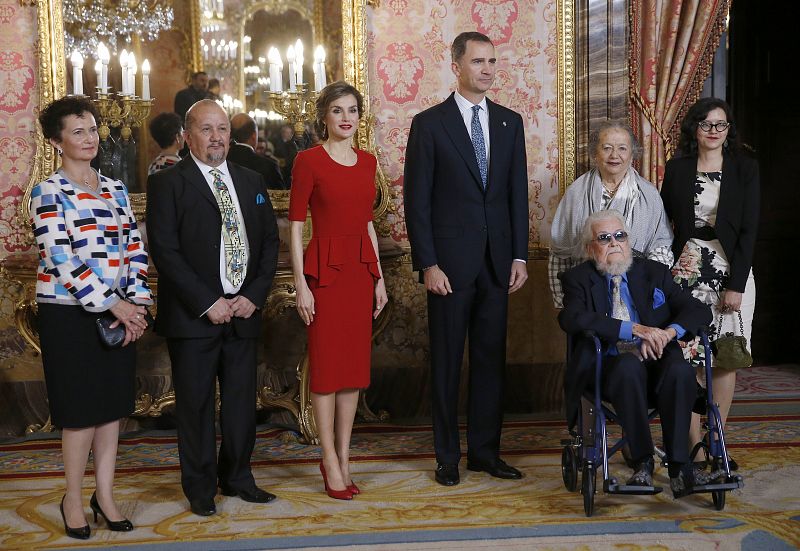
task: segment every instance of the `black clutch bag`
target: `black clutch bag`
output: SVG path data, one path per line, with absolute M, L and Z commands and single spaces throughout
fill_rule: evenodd
M 106 311 L 96 319 L 96 325 L 98 332 L 99 339 L 104 346 L 108 348 L 118 348 L 123 344 L 125 337 L 125 326 L 121 323 L 112 329 L 111 326 L 117 319 L 110 311 Z M 154 322 L 154 318 L 146 308 L 145 320 L 150 327 Z

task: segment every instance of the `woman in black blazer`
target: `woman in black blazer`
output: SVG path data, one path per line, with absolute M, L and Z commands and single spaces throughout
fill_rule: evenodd
M 714 318 L 710 330 L 712 334 L 731 332 L 740 335 L 740 315 L 745 336 L 750 344 L 756 290 L 752 270 L 752 262 L 759 217 L 759 176 L 757 162 L 741 154 L 737 145 L 736 129 L 728 104 L 718 98 L 703 98 L 692 106 L 682 122 L 679 155 L 667 162 L 661 193 L 666 213 L 673 226 L 674 233 L 673 252 L 677 261 L 672 271 L 676 281 L 685 288 L 691 289 L 694 296 L 713 308 Z M 713 378 L 714 399 L 718 402 L 723 425 L 728 415 L 736 381 L 735 368 L 719 364 L 714 357 Z M 695 444 L 701 440 L 700 419 L 695 413 L 690 432 L 691 443 Z M 685 349 L 690 357 L 697 356 L 697 342 Z M 739 467 L 733 461 L 730 468 Z

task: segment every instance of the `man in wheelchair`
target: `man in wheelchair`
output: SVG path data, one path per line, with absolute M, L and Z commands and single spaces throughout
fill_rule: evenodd
M 642 258 L 633 258 L 625 220 L 617 210 L 602 210 L 591 215 L 584 226 L 583 239 L 587 261 L 563 273 L 564 307 L 558 317 L 561 328 L 574 338 L 564 380 L 567 419 L 570 429 L 575 424 L 583 391 L 594 387 L 595 348 L 592 339 L 579 338 L 584 331 L 593 331 L 602 341 L 602 366 L 601 397 L 611 403 L 624 430 L 636 471 L 626 484 L 632 486 L 653 486 L 654 452 L 648 421 L 648 396 L 652 397 L 660 415 L 671 489 L 676 498 L 691 494 L 694 486 L 708 483 L 703 473 L 693 471 L 688 448 L 688 437 L 692 408 L 697 395 L 694 369 L 685 361 L 677 340 L 690 338 L 711 321 L 710 309 L 675 283 L 668 268 L 660 263 Z

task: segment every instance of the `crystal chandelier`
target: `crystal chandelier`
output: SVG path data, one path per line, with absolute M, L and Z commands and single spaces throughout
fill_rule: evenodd
M 171 29 L 174 17 L 172 6 L 170 0 L 64 0 L 65 51 L 78 50 L 87 58 L 97 51 L 98 42 L 103 42 L 114 56 L 119 48 L 130 47 L 132 35 L 136 34 L 145 41 L 154 41 L 160 32 Z

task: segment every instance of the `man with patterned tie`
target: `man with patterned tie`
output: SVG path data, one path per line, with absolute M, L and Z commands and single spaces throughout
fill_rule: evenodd
M 498 478 L 517 479 L 523 475 L 500 458 L 500 439 L 503 414 L 502 403 L 505 368 L 508 295 L 520 289 L 527 279 L 528 219 L 527 168 L 523 122 L 520 115 L 487 99 L 485 95 L 492 85 L 496 69 L 495 49 L 488 36 L 475 32 L 465 32 L 456 37 L 451 48 L 452 70 L 457 79 L 457 91 L 443 102 L 413 117 L 406 152 L 404 183 L 404 207 L 414 269 L 419 271 L 427 292 L 431 363 L 433 431 L 437 465 L 435 481 L 450 487 L 460 482 L 458 466 L 461 455 L 458 421 L 459 384 L 465 340 L 469 340 L 469 371 L 467 421 L 467 469 L 486 472 Z
M 257 487 L 249 464 L 255 441 L 256 353 L 261 324 L 261 309 L 266 301 L 277 266 L 278 242 L 277 226 L 263 179 L 258 173 L 225 161 L 230 139 L 229 121 L 223 109 L 212 100 L 202 100 L 188 109 L 184 134 L 191 153 L 182 162 L 148 177 L 147 214 L 150 253 L 158 272 L 156 332 L 167 339 L 176 397 L 176 412 L 182 487 L 193 513 L 206 516 L 216 513 L 214 498 L 218 484 L 223 495 L 236 496 L 248 502 L 266 503 L 276 497 Z M 221 441 L 218 462 L 215 429 L 215 382 L 219 380 Z
M 648 394 L 655 395 L 660 417 L 672 491 L 676 498 L 690 493 L 695 484 L 706 482 L 690 466 L 687 434 L 696 394 L 695 373 L 683 356 L 676 339 L 688 340 L 712 320 L 709 308 L 675 283 L 668 268 L 660 263 L 640 258 L 633 260 L 625 220 L 616 209 L 594 212 L 586 221 L 583 233 L 587 261 L 563 273 L 561 277 L 565 293 L 563 310 L 559 314 L 559 322 L 563 330 L 573 336 L 570 362 L 565 373 L 564 386 L 568 425 L 572 427 L 576 420 L 582 392 L 591 387 L 594 375 L 594 344 L 581 336 L 582 331 L 593 330 L 603 342 L 602 397 L 612 404 L 625 431 L 635 469 L 627 485 L 653 486 L 653 444 L 648 423 Z

